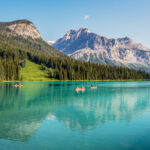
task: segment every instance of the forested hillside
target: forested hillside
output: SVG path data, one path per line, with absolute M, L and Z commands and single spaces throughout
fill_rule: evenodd
M 0 80 L 23 80 L 19 73 L 20 73 L 20 69 L 26 65 L 26 61 L 27 59 L 37 64 L 41 65 L 41 70 L 45 71 L 46 68 L 48 68 L 48 77 L 53 79 L 64 80 L 115 80 L 134 79 L 150 79 L 150 74 L 141 71 L 131 70 L 127 68 L 121 67 L 114 67 L 106 65 L 94 64 L 83 62 L 69 58 L 63 58 L 50 56 L 33 51 L 22 49 L 15 48 L 12 46 L 10 46 L 1 42 L 0 45 Z
M 7 45 L 7 44 L 0 43 L 0 80 L 19 80 L 19 71 L 21 66 L 22 68 L 25 64 L 25 59 L 26 55 L 25 52 L 20 50 Z
M 43 40 L 35 26 L 29 21 L 27 20 L 16 20 L 18 21 L 0 23 L 0 41 L 5 43 L 9 45 L 13 45 L 13 47 L 23 49 L 27 49 L 31 51 L 37 51 L 40 53 L 45 53 L 46 55 L 62 57 L 67 57 L 66 55 L 61 52 L 57 50 L 51 46 L 46 42 Z M 36 33 L 36 37 L 35 35 Z
M 50 78 L 53 78 L 63 80 L 115 80 L 134 79 L 150 79 L 150 74 L 143 71 L 139 71 L 131 69 L 129 69 L 125 67 L 119 67 L 106 65 L 94 64 L 87 62 L 83 62 L 69 58 L 59 58 L 46 56 L 39 54 L 27 53 L 27 55 L 28 59 L 36 63 L 45 65 L 49 68 L 49 72 Z

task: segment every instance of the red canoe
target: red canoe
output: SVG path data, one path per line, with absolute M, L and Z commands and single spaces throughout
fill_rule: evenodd
M 92 89 L 96 89 L 98 87 L 96 86 L 91 86 Z
M 86 89 L 84 87 L 80 88 L 78 87 L 77 86 L 76 91 L 84 91 Z
M 15 84 L 14 87 L 22 87 L 24 85 L 20 84 Z

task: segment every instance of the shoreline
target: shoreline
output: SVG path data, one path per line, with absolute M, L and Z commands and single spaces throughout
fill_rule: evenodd
M 110 82 L 115 81 L 113 82 L 119 81 L 119 82 L 123 81 L 121 82 L 128 81 L 150 81 L 150 79 L 128 79 L 126 80 L 31 80 L 21 81 L 15 80 L 17 81 L 13 80 L 15 81 L 4 81 L 6 80 L 2 81 L 4 80 L 0 81 L 0 83 L 17 82 L 100 82 L 98 81 L 102 82 L 100 81 Z

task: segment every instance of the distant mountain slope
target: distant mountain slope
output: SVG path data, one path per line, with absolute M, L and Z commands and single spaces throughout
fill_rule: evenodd
M 57 40 L 52 46 L 61 51 L 76 59 L 93 62 L 94 63 L 106 64 L 113 65 L 120 65 L 135 69 L 141 70 L 145 70 L 150 72 L 150 50 L 141 44 L 139 43 L 134 42 L 134 41 L 127 37 L 116 39 L 109 39 L 105 37 L 92 33 L 87 29 L 86 28 L 82 28 L 78 30 L 69 30 L 65 35 L 65 36 Z
M 29 50 L 32 50 L 36 52 L 45 53 L 46 55 L 55 56 L 66 57 L 66 55 L 57 50 L 51 46 L 46 42 L 43 40 L 39 32 L 32 22 L 31 22 L 27 20 L 15 20 L 17 21 L 7 22 L 0 22 L 0 41 L 3 42 L 8 43 L 6 44 L 12 45 L 17 48 L 21 48 Z

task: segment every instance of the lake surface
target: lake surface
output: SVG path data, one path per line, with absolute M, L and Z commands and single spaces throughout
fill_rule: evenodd
M 0 83 L 0 150 L 150 150 L 150 81 L 142 82 L 25 82 L 23 88 L 15 88 L 13 83 Z M 86 88 L 85 92 L 76 92 L 74 88 L 83 86 Z M 91 89 L 90 85 L 97 85 L 98 89 Z

